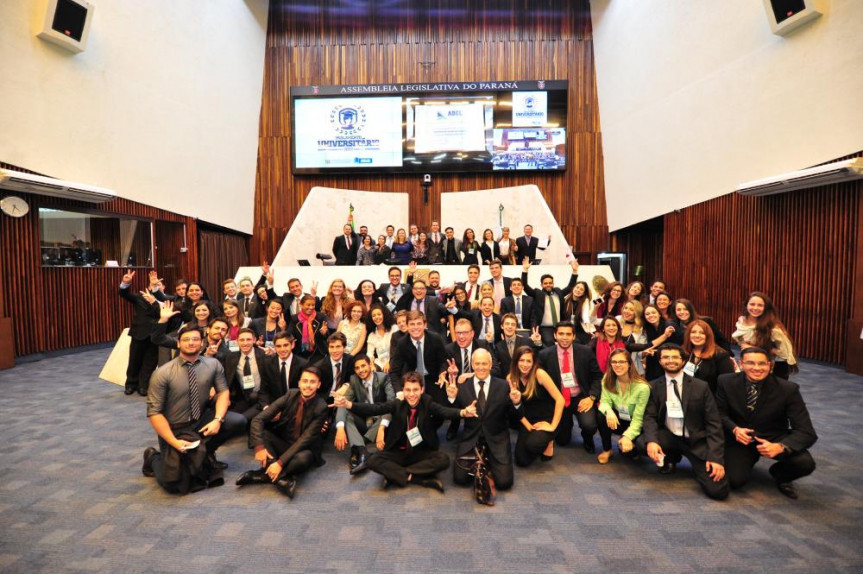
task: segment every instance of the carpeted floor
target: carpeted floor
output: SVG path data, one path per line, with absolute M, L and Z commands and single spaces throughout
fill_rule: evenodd
M 670 477 L 660 476 L 650 460 L 624 461 L 617 455 L 608 466 L 600 466 L 577 445 L 557 451 L 553 461 L 517 471 L 514 490 L 501 494 L 495 508 L 475 505 L 468 489 L 453 486 L 450 472 L 443 475 L 446 495 L 419 488 L 380 490 L 381 478 L 371 472 L 352 479 L 347 473 L 347 454 L 326 448 L 327 465 L 301 478 L 293 502 L 269 486 L 234 487 L 236 475 L 255 466 L 243 439 L 232 442 L 218 452 L 229 465 L 226 486 L 183 497 L 170 496 L 140 472 L 142 451 L 156 439 L 145 417 L 145 398 L 124 396 L 120 387 L 96 379 L 108 351 L 98 350 L 26 364 L 0 373 L 0 572 L 264 572 L 581 572 L 842 572 L 863 571 L 863 503 L 859 465 L 863 380 L 834 368 L 806 363 L 795 380 L 800 383 L 820 439 L 812 451 L 818 465 L 814 475 L 798 482 L 798 502 L 779 495 L 763 461 L 756 468 L 753 482 L 723 503 L 705 499 L 686 466 Z M 443 448 L 452 455 L 452 443 Z

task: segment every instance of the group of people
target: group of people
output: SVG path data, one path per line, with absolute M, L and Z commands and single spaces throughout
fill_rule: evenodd
M 562 289 L 546 274 L 535 287 L 528 284 L 531 257 L 523 258 L 521 276 L 504 276 L 504 263 L 496 257 L 489 260 L 490 280 L 479 282 L 479 264 L 469 264 L 464 282 L 444 287 L 434 270 L 425 281 L 416 277 L 417 262 L 392 267 L 383 286 L 366 279 L 353 289 L 334 279 L 322 298 L 293 278 L 282 295 L 275 293 L 272 272 L 265 264 L 259 281 L 225 279 L 221 296 L 211 299 L 199 283 L 180 281 L 168 295 L 154 272 L 145 291 L 133 292 L 134 271 L 124 275 L 119 294 L 135 306 L 126 392 L 146 394 L 149 419 L 159 438 L 159 447 L 145 450 L 143 472 L 172 492 L 186 492 L 223 483 L 223 464 L 214 457 L 217 448 L 232 437 L 246 435 L 256 467 L 237 478 L 237 485 L 269 484 L 293 498 L 299 475 L 322 464 L 324 443 L 331 440 L 337 451 L 348 451 L 347 471 L 354 475 L 370 469 L 384 476 L 384 487 L 414 484 L 444 491 L 437 474 L 452 464 L 439 449 L 441 428 L 447 419 L 446 440 L 458 440 L 452 478 L 456 484 L 471 484 L 473 463 L 479 452 L 498 491 L 514 485 L 514 469 L 553 459 L 556 449 L 570 447 L 577 426 L 581 447 L 602 465 L 611 462 L 615 443 L 622 458 L 648 457 L 667 475 L 686 456 L 702 489 L 710 498 L 721 499 L 747 482 L 752 468 L 762 456 L 775 461 L 769 470 L 783 495 L 798 497 L 793 482 L 815 470 L 809 448 L 817 439 L 798 386 L 787 379 L 797 366 L 792 341 L 766 293 L 751 293 L 729 339 L 686 298 L 673 299 L 659 279 L 651 284 L 611 282 L 595 299 L 573 259 L 571 280 Z M 156 369 L 158 346 L 178 354 Z M 741 348 L 739 363 L 731 353 L 732 340 Z
M 504 225 L 497 234 L 491 229 L 485 229 L 479 238 L 472 228 L 466 228 L 460 238 L 456 237 L 453 227 L 446 227 L 442 233 L 439 221 L 432 221 L 429 232 L 420 230 L 416 224 L 411 224 L 407 230 L 388 225 L 385 232 L 376 238 L 369 234 L 367 226 L 360 226 L 357 234 L 351 222 L 344 225 L 342 234 L 334 238 L 332 250 L 336 265 L 376 265 L 381 264 L 406 265 L 412 261 L 422 265 L 431 264 L 459 265 L 488 264 L 497 258 L 504 264 L 521 264 L 524 259 L 535 260 L 537 251 L 546 249 L 552 236 L 541 239 L 533 235 L 533 225 L 524 225 L 524 235 L 515 239 L 510 238 L 510 229 Z

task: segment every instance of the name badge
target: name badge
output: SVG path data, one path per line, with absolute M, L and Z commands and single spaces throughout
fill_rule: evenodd
M 229 349 L 231 352 L 235 352 L 239 350 L 239 346 L 237 342 L 235 341 L 229 341 L 228 345 Z
M 694 377 L 696 372 L 698 369 L 698 365 L 691 362 L 687 362 L 684 367 L 683 372 L 690 377 Z
M 253 375 L 243 376 L 242 382 L 244 390 L 249 390 L 254 389 L 255 385 L 254 379 Z
M 666 401 L 667 416 L 671 418 L 679 419 L 683 419 L 684 417 L 682 406 L 679 401 L 675 400 Z
M 564 388 L 573 389 L 576 387 L 575 379 L 572 373 L 562 373 L 562 383 Z
M 412 447 L 415 447 L 421 443 L 423 439 L 420 432 L 417 427 L 415 427 L 407 432 L 407 437 Z
M 274 342 L 269 340 L 265 342 L 265 347 L 268 348 L 274 348 Z
M 624 421 L 631 421 L 631 416 L 627 406 L 621 405 L 618 409 L 618 416 L 619 420 Z
M 473 255 L 475 253 L 475 249 L 472 247 L 468 249 L 468 253 L 471 255 Z

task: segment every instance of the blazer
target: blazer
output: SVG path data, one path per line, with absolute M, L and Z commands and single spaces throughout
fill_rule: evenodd
M 427 235 L 428 253 L 428 262 L 431 264 L 438 264 L 443 263 L 444 255 L 443 248 L 445 237 L 444 233 L 439 233 L 439 240 L 436 244 L 433 240 L 433 233 L 429 231 Z
M 442 336 L 445 336 L 447 324 L 446 319 L 449 313 L 444 305 L 433 295 L 426 295 L 424 302 L 424 313 L 429 329 Z M 396 311 L 403 310 L 410 310 L 415 299 L 412 292 L 409 289 L 398 301 L 396 305 Z
M 380 372 L 372 372 L 372 392 L 375 405 L 381 404 L 395 400 L 395 393 L 389 380 L 387 374 Z M 368 395 L 362 381 L 355 374 L 350 377 L 346 398 L 354 403 L 361 404 L 368 404 Z M 338 407 L 336 415 L 336 424 L 346 422 L 347 416 L 347 409 Z
M 516 256 L 516 263 L 521 265 L 526 256 L 532 263 L 536 258 L 536 253 L 539 246 L 539 242 L 537 236 L 532 236 L 529 238 L 522 236 L 515 240 L 517 249 Z M 546 248 L 540 248 L 544 250 Z
M 473 309 L 468 316 L 466 311 L 460 311 L 458 316 L 467 316 L 471 321 L 476 336 L 479 338 L 485 322 L 485 318 L 479 309 Z M 501 323 L 501 315 L 497 313 L 492 313 L 491 318 L 495 336 L 494 341 L 498 340 L 502 336 Z M 482 338 L 483 342 L 486 339 Z
M 490 248 L 483 240 L 480 244 L 481 263 L 485 264 L 489 264 L 492 260 L 496 259 L 500 259 L 500 251 L 499 246 L 497 241 L 493 241 L 493 246 Z
M 390 301 L 389 296 L 389 292 L 392 286 L 388 281 L 378 286 L 374 294 L 375 297 L 382 301 L 386 306 Z M 396 304 L 407 294 L 411 294 L 411 289 L 409 285 L 403 282 L 400 286 L 402 294 L 397 296 L 396 300 Z
M 266 325 L 267 317 L 257 317 L 259 318 L 252 319 L 249 326 L 255 333 L 258 338 L 262 337 L 266 338 Z M 286 331 L 290 326 L 290 317 L 286 314 Z M 276 327 L 275 332 L 281 331 L 277 323 Z
M 291 389 L 255 417 L 251 422 L 249 444 L 253 447 L 264 445 L 263 436 L 265 427 L 284 440 L 289 442 L 293 431 L 292 424 L 296 416 L 301 394 L 298 389 Z M 329 409 L 325 401 L 318 395 L 309 400 L 304 410 L 303 421 L 301 425 L 301 433 L 279 457 L 279 461 L 283 468 L 297 453 L 310 449 L 319 465 L 322 461 L 321 452 L 323 444 L 322 428 L 329 415 Z M 278 413 L 282 413 L 280 419 L 274 423 L 270 422 Z
M 502 276 L 504 287 L 504 297 L 509 297 L 511 294 L 511 284 L 512 278 L 504 276 Z M 483 282 L 489 284 L 493 286 L 493 279 L 488 279 Z
M 574 343 L 571 347 L 573 354 L 573 371 L 575 375 L 581 392 L 577 397 L 572 397 L 572 401 L 575 402 L 591 396 L 597 404 L 601 396 L 601 382 L 603 375 L 595 356 L 589 347 Z M 538 355 L 539 366 L 545 370 L 555 383 L 558 389 L 562 389 L 561 373 L 557 355 L 557 345 L 543 349 Z
M 722 430 L 722 423 L 716 403 L 705 381 L 682 374 L 683 380 L 683 388 L 681 398 L 681 404 L 684 414 L 684 426 L 688 435 L 684 440 L 695 455 L 703 460 L 724 464 L 724 440 Z M 645 443 L 658 442 L 658 430 L 665 427 L 667 392 L 665 374 L 661 377 L 650 381 L 651 391 L 645 411 L 642 433 L 644 437 Z
M 447 253 L 450 240 L 444 238 L 441 243 L 441 251 L 444 264 L 458 264 L 462 262 L 461 242 L 462 241 L 454 237 L 452 240 L 455 258 L 455 260 L 447 260 Z
M 328 354 L 323 356 L 315 365 L 321 370 L 322 375 L 321 380 L 321 384 L 318 391 L 319 396 L 328 397 L 333 390 L 337 390 L 341 385 L 348 381 L 354 372 L 353 363 L 355 358 L 348 353 L 344 353 L 341 360 L 341 366 L 339 380 L 334 380 L 335 375 L 331 360 Z
M 504 378 L 509 374 L 511 369 L 512 357 L 509 353 L 508 347 L 503 337 L 494 343 L 493 353 L 498 363 L 498 370 L 500 378 Z M 514 351 L 520 347 L 525 346 L 535 349 L 537 348 L 529 338 L 516 335 L 515 340 Z
M 534 303 L 532 307 L 533 316 L 532 321 L 532 326 L 540 326 L 545 312 L 545 308 L 547 301 L 546 291 L 541 288 L 533 289 L 528 284 L 528 272 L 522 272 L 522 280 L 525 292 L 534 299 Z M 564 299 L 566 294 L 571 292 L 578 280 L 578 274 L 572 273 L 571 278 L 567 286 L 563 289 L 556 287 L 551 290 L 558 295 L 560 302 L 560 306 L 558 312 L 558 319 L 563 320 Z
M 522 293 L 521 302 L 522 328 L 527 329 L 532 329 L 534 319 L 533 315 L 534 299 L 530 296 Z M 507 313 L 515 313 L 515 303 L 514 296 L 510 294 L 501 301 L 500 308 L 500 312 L 501 316 Z
M 288 325 L 287 331 L 293 335 L 295 339 L 295 345 L 294 352 L 302 356 L 310 361 L 315 361 L 327 354 L 327 346 L 326 341 L 327 337 L 320 332 L 321 326 L 327 321 L 327 317 L 323 313 L 317 312 L 312 324 L 314 328 L 314 349 L 303 351 L 301 348 L 303 339 L 302 326 L 298 319 L 297 315 L 293 315 Z
M 119 288 L 119 296 L 133 305 L 135 312 L 129 330 L 129 336 L 136 340 L 143 341 L 149 341 L 159 317 L 159 306 L 156 302 L 151 305 L 145 301 L 141 295 L 134 291 L 131 285 L 126 288 Z M 158 300 L 164 300 L 165 296 L 159 291 L 152 293 Z
M 405 444 L 411 407 L 406 400 L 394 400 L 381 404 L 373 404 L 353 402 L 351 411 L 362 417 L 392 414 L 390 423 L 385 434 L 385 451 L 400 450 L 401 446 Z M 433 400 L 430 395 L 423 393 L 417 406 L 417 427 L 423 440 L 421 444 L 432 450 L 436 450 L 440 447 L 437 431 L 438 426 L 433 419 L 442 419 L 459 420 L 461 408 L 446 407 Z
M 474 339 L 472 346 L 472 351 L 479 349 L 485 349 L 492 355 L 492 365 L 491 372 L 492 376 L 501 377 L 505 377 L 506 373 L 502 373 L 496 356 L 494 351 L 494 347 L 490 345 L 484 340 Z M 455 361 L 460 373 L 463 372 L 463 356 L 462 349 L 458 346 L 457 342 L 450 342 L 445 347 L 447 358 Z M 469 363 L 467 367 L 467 372 L 471 371 L 472 367 Z
M 283 380 L 281 376 L 281 361 L 277 355 L 268 355 L 264 361 L 264 368 L 267 372 L 266 380 L 262 377 L 261 389 L 259 395 L 259 402 L 264 406 L 268 405 L 280 397 L 287 393 L 288 389 L 297 389 L 299 380 L 303 370 L 306 366 L 307 362 L 304 358 L 292 353 L 290 368 L 287 374 L 287 381 Z
M 239 351 L 227 353 L 224 364 L 225 375 L 230 391 L 231 403 L 238 402 L 241 397 L 245 397 L 246 393 L 243 388 L 241 382 L 237 380 L 236 374 L 239 366 L 240 358 L 242 353 Z M 260 389 L 264 389 L 265 383 L 270 387 L 273 383 L 270 381 L 265 381 L 271 374 L 266 368 L 267 356 L 265 352 L 262 348 L 255 346 L 253 350 L 260 378 Z M 257 397 L 260 399 L 260 392 Z
M 245 316 L 255 319 L 264 317 L 265 313 L 265 303 L 260 300 L 256 294 L 250 295 L 250 300 L 246 310 L 244 312 Z M 241 309 L 243 309 L 245 297 L 240 293 L 238 293 L 237 301 Z
M 356 233 L 351 233 L 350 239 L 352 243 L 348 249 L 344 233 L 339 235 L 334 239 L 332 250 L 335 260 L 335 265 L 356 265 L 357 253 L 360 244 L 359 239 Z
M 509 398 L 509 384 L 504 380 L 491 375 L 486 392 L 486 408 L 475 418 L 464 418 L 465 426 L 464 435 L 457 448 L 457 456 L 463 456 L 470 453 L 481 437 L 485 439 L 491 456 L 499 463 L 510 464 L 512 460 L 512 453 L 510 437 L 510 423 L 520 419 L 520 414 Z M 459 408 L 465 408 L 475 401 L 477 397 L 473 379 L 469 379 L 459 386 L 458 394 L 453 404 Z
M 445 392 L 437 386 L 436 382 L 441 372 L 446 370 L 446 355 L 443 338 L 428 329 L 425 332 L 423 351 L 423 361 L 427 374 L 425 378 L 425 390 L 441 403 Z M 402 376 L 406 373 L 417 369 L 417 352 L 416 345 L 408 334 L 400 338 L 393 351 L 390 358 L 390 380 L 396 392 L 401 391 L 402 387 Z
M 716 403 L 729 441 L 734 441 L 732 430 L 738 426 L 754 429 L 755 435 L 771 442 L 781 443 L 786 446 L 793 452 L 801 451 L 812 446 L 818 438 L 812 425 L 808 411 L 796 383 L 770 375 L 760 383 L 759 393 L 754 411 L 750 412 L 746 406 L 748 387 L 745 373 L 735 373 L 719 376 Z

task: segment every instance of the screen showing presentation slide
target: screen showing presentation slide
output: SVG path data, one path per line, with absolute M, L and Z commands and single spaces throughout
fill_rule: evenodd
M 494 129 L 494 147 L 492 161 L 495 170 L 564 170 L 566 165 L 566 140 L 564 128 L 544 129 Z
M 484 113 L 485 109 L 482 103 L 467 103 L 463 104 L 422 105 L 414 106 L 415 140 L 415 152 L 419 154 L 454 151 L 472 152 L 485 150 L 486 144 Z
M 303 99 L 295 101 L 295 167 L 300 168 L 358 168 L 400 167 L 402 163 L 402 99 L 398 97 Z

